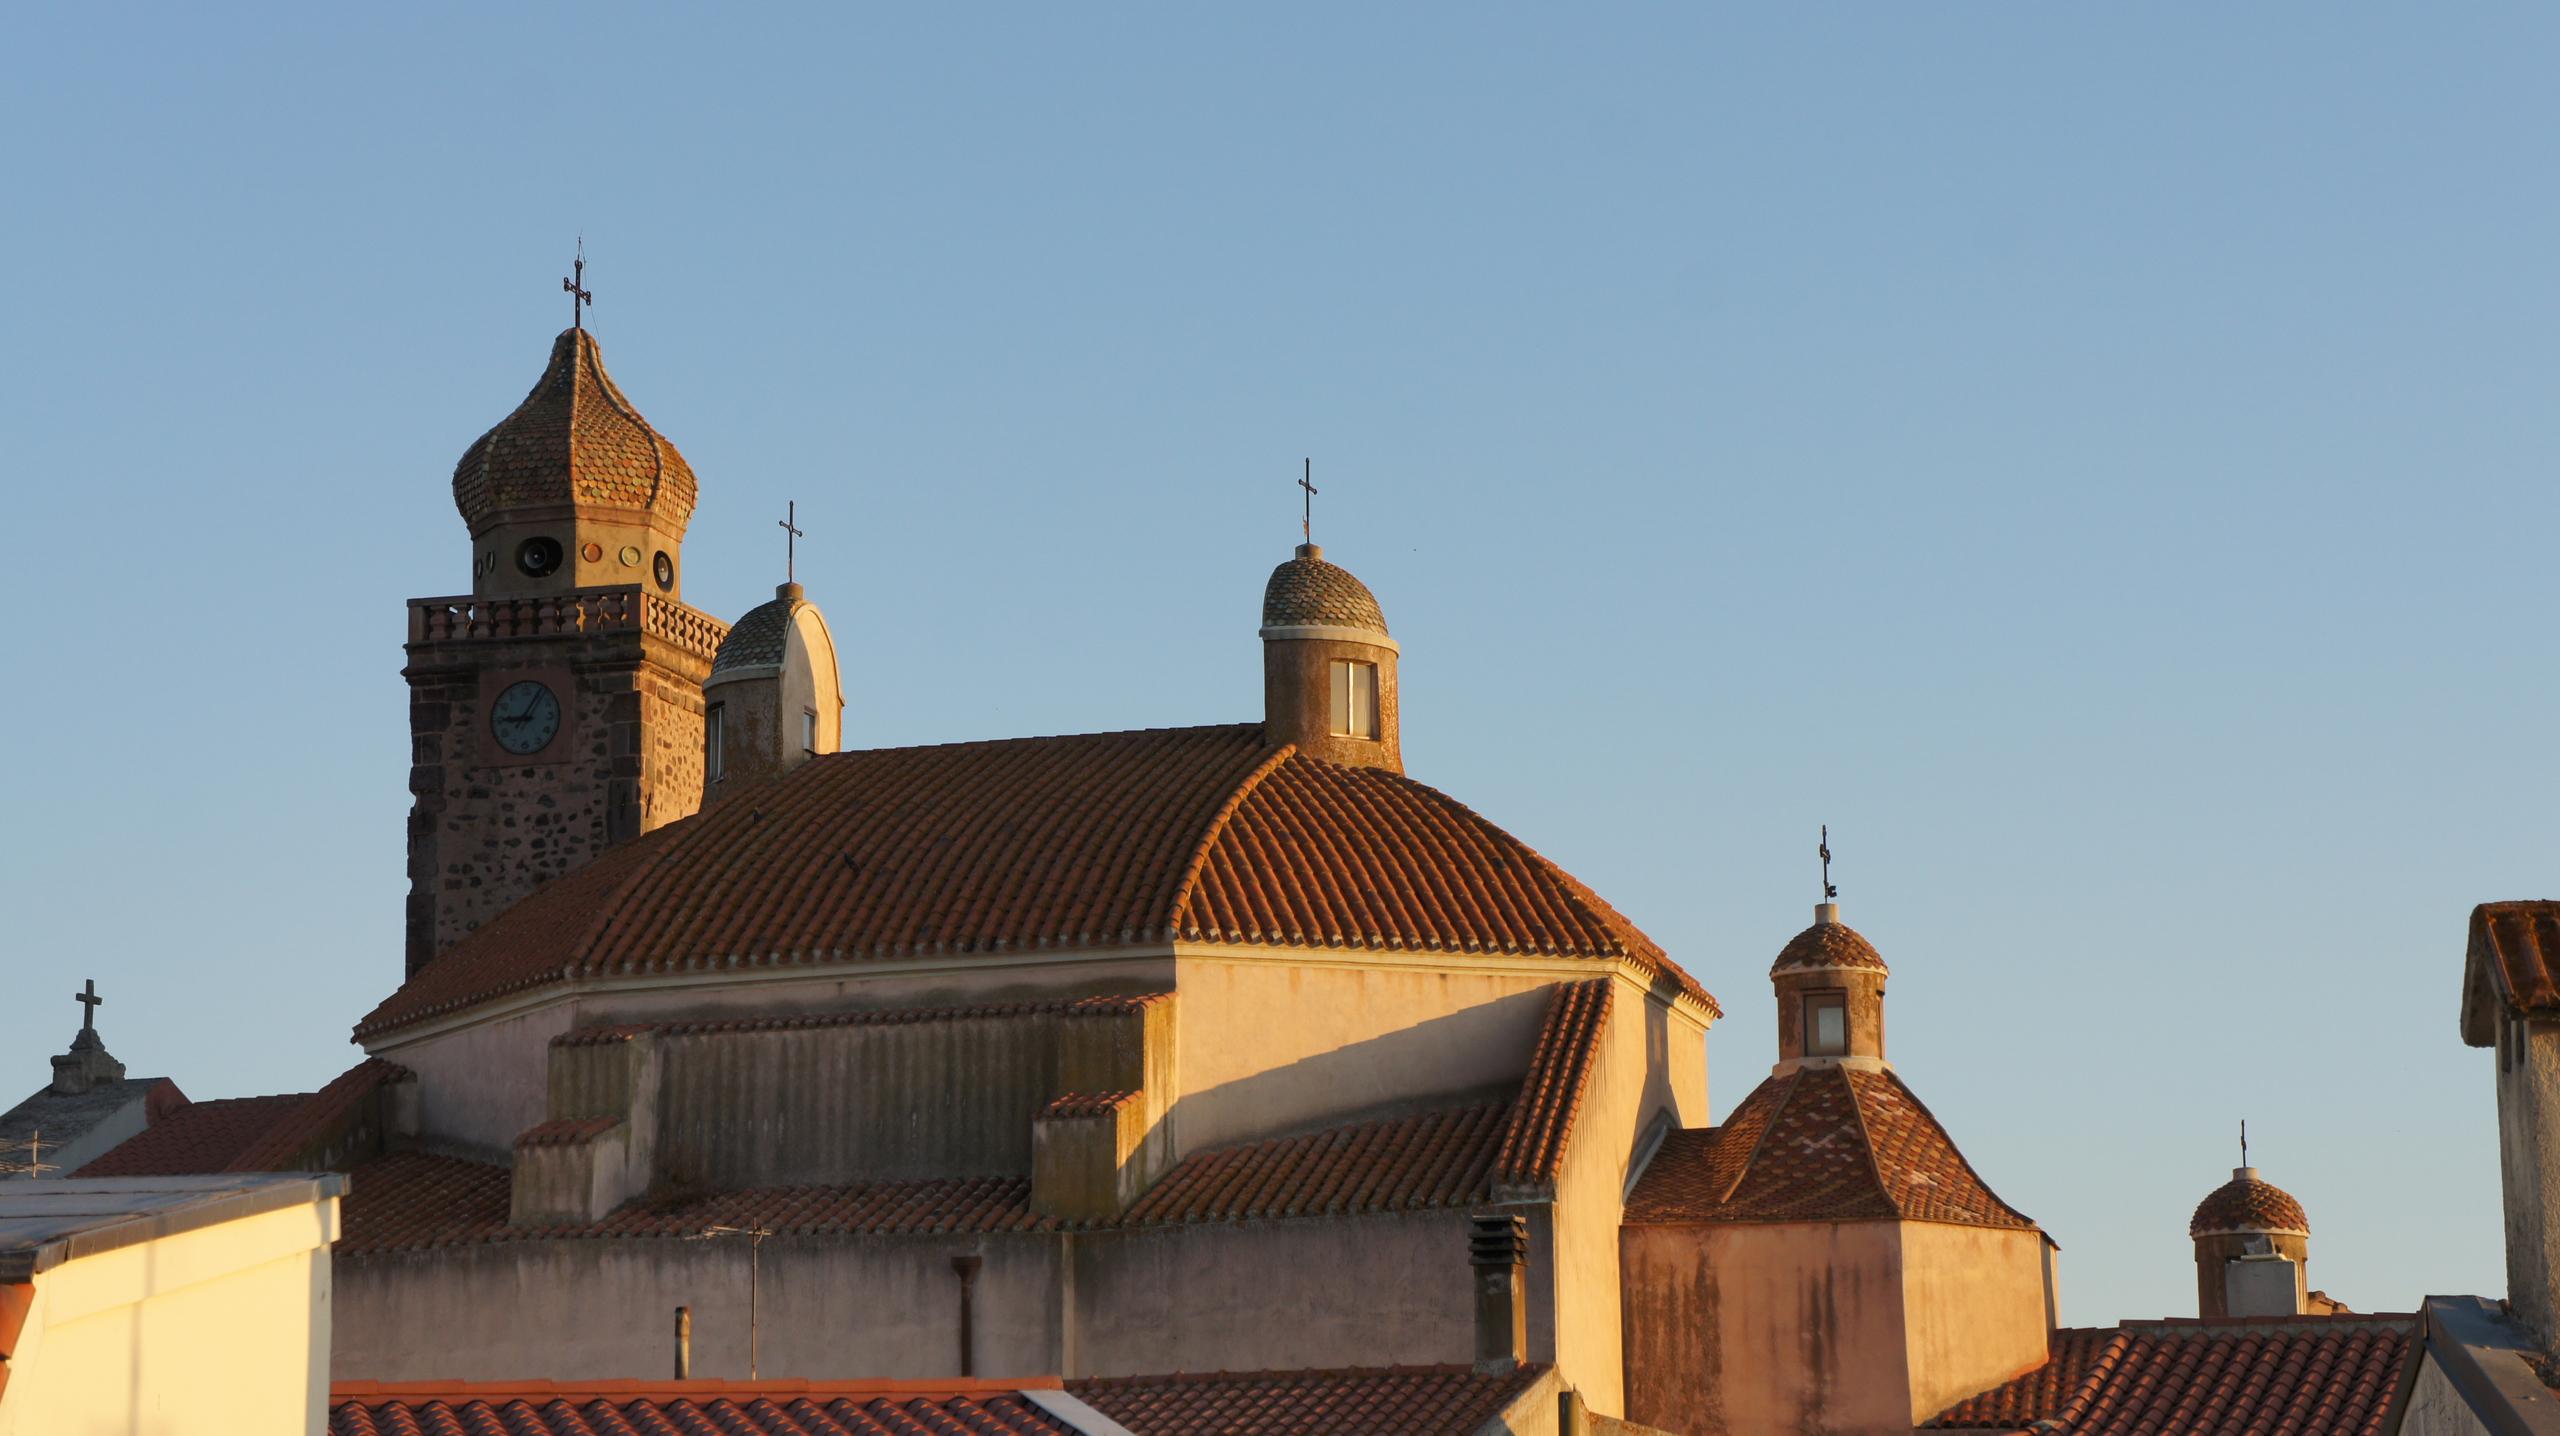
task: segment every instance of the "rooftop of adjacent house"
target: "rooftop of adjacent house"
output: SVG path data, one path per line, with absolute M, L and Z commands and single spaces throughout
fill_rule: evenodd
M 1670 1132 L 1645 1168 L 1627 1204 L 1626 1221 L 1638 1223 L 1906 1220 L 2031 1230 L 2035 1223 L 1998 1198 L 1959 1152 L 1941 1124 L 1891 1070 L 1869 1071 L 1824 1066 L 1803 1068 L 1765 1080 L 1717 1127 Z
M 0 1185 L 0 1283 L 21 1282 L 69 1260 L 337 1195 L 345 1190 L 345 1179 L 334 1174 L 235 1174 L 106 1179 L 61 1179 Z
M 1713 999 L 1623 915 L 1531 848 L 1441 792 L 1388 771 L 1344 767 L 1265 743 L 1255 724 L 952 744 L 831 754 L 624 846 L 533 893 L 429 963 L 357 1026 L 365 1038 L 511 994 L 608 974 L 693 972 L 895 958 L 1186 943 L 1554 956 L 1627 961 L 1713 1013 Z
M 0 1161 L 43 1161 L 43 1154 L 70 1146 L 137 1102 L 156 1115 L 182 1107 L 187 1099 L 174 1083 L 165 1078 L 124 1078 L 98 1082 L 87 1090 L 74 1093 L 56 1092 L 49 1084 L 0 1116 Z
M 946 1431 L 1005 1436 L 1293 1436 L 1312 1431 L 1397 1433 L 1401 1436 L 1470 1436 L 1510 1408 L 1546 1374 L 1543 1365 L 1492 1376 L 1461 1367 L 1433 1366 L 1144 1376 L 1059 1381 L 1055 1379 L 875 1381 L 733 1380 L 558 1382 L 340 1382 L 331 1391 L 330 1436 L 411 1436 L 415 1433 L 501 1431 L 527 1436 L 588 1436 L 596 1432 L 717 1431 L 743 1436 L 793 1436 L 822 1431 L 864 1436 Z
M 2419 1327 L 2415 1315 L 2378 1314 L 2128 1322 L 2116 1328 L 2066 1329 L 2052 1334 L 2052 1357 L 2045 1366 L 1956 1404 L 1927 1423 L 1928 1429 L 2049 1433 L 2053 1436 L 2140 1436 L 2173 1430 L 2185 1436 L 2229 1436 L 2280 1430 L 2294 1436 L 2377 1436 L 2391 1429 L 2411 1374 L 2407 1358 Z

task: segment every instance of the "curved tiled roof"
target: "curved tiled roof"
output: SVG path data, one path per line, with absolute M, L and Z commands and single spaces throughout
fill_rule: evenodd
M 1509 1120 L 1496 1165 L 1496 1180 L 1507 1187 L 1550 1186 L 1558 1179 L 1582 1097 L 1605 1030 L 1612 999 L 1611 980 L 1602 977 L 1557 985 L 1519 1097 Z
M 625 845 L 531 894 L 432 961 L 357 1026 L 360 1038 L 515 992 L 588 976 L 1182 942 L 1625 959 L 1711 1007 L 1713 1000 L 1622 915 L 1524 844 L 1440 792 L 1385 770 L 1346 768 L 1263 742 L 1257 725 L 1236 725 L 863 751 L 819 756 L 773 781 Z
M 457 507 L 474 532 L 495 515 L 510 509 L 578 504 L 652 512 L 681 535 L 696 502 L 696 478 L 681 454 L 638 413 L 604 369 L 593 334 L 575 328 L 557 337 L 547 368 L 520 405 L 468 448 L 455 468 L 452 486 Z
M 1367 629 L 1385 637 L 1388 631 L 1382 612 L 1369 588 L 1346 569 L 1324 560 L 1320 546 L 1302 544 L 1293 558 L 1275 567 L 1265 587 L 1261 621 L 1264 627 L 1315 625 Z
M 2413 1369 L 2407 1359 L 2417 1323 L 2409 1316 L 2310 1317 L 2128 1323 L 2117 1329 L 2056 1331 L 2049 1364 L 1959 1403 L 1926 1423 L 1930 1429 L 2049 1433 L 2053 1436 L 2249 1436 L 2280 1431 L 2295 1436 L 2375 1436 L 2393 1429 Z
M 1885 972 L 1888 967 L 1873 945 L 1851 928 L 1836 921 L 1818 921 L 1792 938 L 1783 948 L 1773 963 L 1771 976 L 1792 969 L 1831 967 L 1869 968 Z
M 2035 1224 L 1992 1193 L 1926 1107 L 1892 1074 L 1821 1066 L 1767 1079 L 1718 1127 L 1669 1133 L 1641 1177 L 1625 1211 L 1629 1223 L 1906 1220 L 2031 1230 Z
M 2309 1234 L 2307 1216 L 2298 1199 L 2257 1177 L 2255 1168 L 2236 1169 L 2233 1179 L 2208 1194 L 2195 1209 L 2190 1222 L 2190 1238 L 2213 1232 L 2246 1231 Z
M 799 584 L 780 585 L 776 597 L 747 612 L 733 625 L 715 653 L 711 673 L 714 678 L 725 672 L 778 665 L 783 661 L 794 612 L 808 605 Z

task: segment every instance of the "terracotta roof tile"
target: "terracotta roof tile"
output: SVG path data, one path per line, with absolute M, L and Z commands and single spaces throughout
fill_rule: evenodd
M 301 1093 L 193 1102 L 181 1108 L 78 1169 L 74 1177 L 103 1177 L 190 1175 L 224 1172 L 317 1094 Z
M 414 1075 L 402 1066 L 380 1059 L 368 1059 L 355 1065 L 295 1107 L 233 1160 L 226 1170 L 237 1172 L 284 1170 L 288 1163 L 304 1159 L 312 1148 L 324 1143 L 357 1117 L 360 1104 L 383 1086 L 411 1080 Z
M 2058 1332 L 2054 1363 L 1960 1403 L 1928 1422 L 1931 1428 L 2015 1430 L 2028 1426 L 2060 1436 L 2143 1436 L 2170 1431 L 2186 1436 L 2252 1436 L 2265 1431 L 2297 1436 L 2377 1436 L 2389 1428 L 2403 1389 L 2414 1316 L 2318 1316 L 2289 1318 L 2129 1323 L 2112 1332 Z
M 1503 1135 L 1505 1104 L 1492 1103 L 1377 1120 L 1197 1154 L 1183 1160 L 1130 1209 L 1123 1221 L 1132 1225 L 1403 1211 L 1471 1204 L 1487 1198 L 1493 1157 Z
M 924 1433 L 979 1433 L 983 1436 L 1077 1436 L 1026 1397 L 1019 1383 L 986 1381 L 822 1382 L 774 1379 L 760 1381 L 391 1383 L 341 1382 L 331 1389 L 330 1436 L 497 1436 L 623 1436 L 627 1433 L 719 1432 L 731 1436 L 920 1436 Z M 1037 1389 L 1058 1390 L 1054 1380 Z
M 1056 1230 L 1067 1224 L 1031 1211 L 1029 1177 L 1013 1175 L 745 1189 L 633 1204 L 596 1223 L 532 1228 L 510 1227 L 510 1171 L 503 1166 L 419 1151 L 380 1157 L 354 1168 L 342 1206 L 341 1254 L 524 1240 L 684 1236 L 711 1224 L 767 1226 L 781 1233 L 823 1235 Z M 1157 1225 L 1426 1210 L 1483 1201 L 1506 1107 L 1495 1103 L 1383 1119 L 1194 1154 L 1162 1178 L 1116 1225 Z
M 1547 1368 L 1531 1364 L 1505 1375 L 1486 1375 L 1458 1365 L 1100 1378 L 1069 1382 L 1070 1392 L 1140 1436 L 1302 1436 L 1306 1433 L 1393 1433 L 1397 1436 L 1469 1436 L 1504 1411 L 1543 1376 Z
M 1712 999 L 1625 918 L 1523 844 L 1439 792 L 1385 771 L 1344 768 L 1262 744 L 1258 726 L 1239 725 L 865 751 L 823 756 L 768 784 L 627 844 L 532 894 L 431 962 L 357 1026 L 363 1037 L 503 995 L 588 975 L 777 966 L 813 962 L 1192 941 L 1623 958 L 1712 1007 Z
M 1868 940 L 1844 924 L 1833 922 L 1817 922 L 1790 939 L 1773 962 L 1770 975 L 1793 969 L 1834 967 L 1888 969 L 1879 952 Z
M 2518 1014 L 2560 1014 L 2560 902 L 2542 900 L 2483 903 L 2471 915 L 2466 960 L 2463 1036 L 2471 1045 L 2486 1046 L 2496 1039 L 2488 1019 L 2491 1000 Z
M 580 504 L 648 511 L 666 518 L 680 535 L 696 503 L 696 478 L 681 454 L 638 413 L 604 369 L 593 334 L 575 328 L 557 337 L 546 369 L 519 406 L 466 449 L 453 474 L 453 491 L 458 510 L 475 532 L 494 516 L 509 509 Z
M 1907 1220 L 2028 1229 L 2034 1224 L 1991 1193 L 1926 1107 L 1893 1074 L 1821 1066 L 1767 1079 L 1718 1128 L 1668 1133 L 1628 1201 L 1629 1222 Z
M 604 1045 L 651 1033 L 678 1036 L 728 1032 L 800 1030 L 848 1026 L 893 1026 L 1044 1015 L 1106 1016 L 1130 1014 L 1170 999 L 1173 993 L 1162 991 L 1132 994 L 1103 994 L 1080 998 L 1009 1004 L 986 1004 L 888 1008 L 825 1013 L 794 1013 L 750 1017 L 678 1020 L 659 1023 L 611 1024 L 570 1030 L 551 1039 L 552 1046 Z
M 1107 1092 L 1063 1094 L 1050 1100 L 1041 1110 L 1040 1115 L 1048 1117 L 1087 1117 L 1108 1115 L 1140 1100 L 1143 1094 L 1135 1091 L 1113 1091 Z
M 1305 545 L 1292 558 L 1275 567 L 1266 584 L 1261 619 L 1263 627 L 1324 626 L 1369 629 L 1384 637 L 1388 632 L 1382 611 L 1368 587 L 1348 570 L 1323 559 L 1320 546 Z
M 1520 1096 L 1512 1109 L 1496 1163 L 1495 1180 L 1506 1186 L 1549 1186 L 1557 1180 L 1588 1078 L 1606 1027 L 1612 999 L 1612 981 L 1602 978 L 1557 985 Z
M 2310 1233 L 2307 1216 L 2300 1202 L 2287 1192 L 2257 1178 L 2254 1169 L 2238 1169 L 2233 1179 L 2208 1194 L 2195 1209 L 2190 1222 L 2190 1238 L 2213 1232 L 2249 1231 Z

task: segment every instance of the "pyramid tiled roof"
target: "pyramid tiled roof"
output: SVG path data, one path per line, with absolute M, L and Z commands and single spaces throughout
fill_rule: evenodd
M 557 336 L 547 368 L 520 405 L 466 449 L 452 476 L 455 505 L 475 532 L 504 510 L 577 505 L 651 512 L 680 536 L 696 503 L 696 478 L 681 454 L 643 418 L 605 371 L 593 333 L 575 328 Z
M 625 845 L 530 895 L 431 962 L 357 1026 L 362 1038 L 510 993 L 589 976 L 1182 942 L 1336 949 L 1501 953 L 1625 960 L 1713 1009 L 1713 1000 L 1630 921 L 1532 849 L 1439 791 L 1385 770 L 1348 768 L 1263 743 L 1256 724 L 866 750 L 816 757 L 776 780 Z
M 2294 1436 L 2375 1436 L 2392 1429 L 2411 1373 L 2407 1358 L 2417 1323 L 2412 1315 L 2361 1315 L 2127 1323 L 2115 1329 L 2057 1331 L 2047 1365 L 1957 1404 L 1926 1423 L 1930 1429 L 2048 1433 L 2052 1436 L 2143 1436 L 2174 1431 L 2184 1436 L 2239 1436 L 2278 1431 Z
M 1811 1066 L 1765 1080 L 1719 1127 L 1671 1132 L 1647 1166 L 1628 1202 L 1626 1221 L 1639 1223 L 1909 1220 L 2032 1230 L 2034 1223 L 1999 1199 L 1966 1162 L 1942 1126 L 1894 1073 Z

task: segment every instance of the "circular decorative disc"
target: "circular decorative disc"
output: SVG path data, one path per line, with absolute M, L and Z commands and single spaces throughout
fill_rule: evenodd
M 593 542 L 588 542 L 581 547 L 581 556 L 583 560 L 590 563 L 599 562 L 603 555 L 603 550 L 600 544 Z
M 640 562 L 643 553 L 639 547 L 632 545 L 625 545 L 620 550 L 618 556 L 621 564 L 626 567 L 636 567 Z

